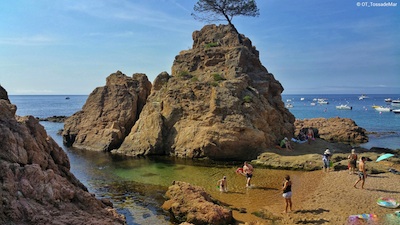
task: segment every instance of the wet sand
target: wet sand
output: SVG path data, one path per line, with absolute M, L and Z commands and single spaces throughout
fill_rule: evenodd
M 325 173 L 321 171 L 307 172 L 297 172 L 281 171 L 282 175 L 291 173 L 293 182 L 293 211 L 288 213 L 284 213 L 284 201 L 281 195 L 280 184 L 281 182 L 276 179 L 270 179 L 269 182 L 258 181 L 254 178 L 255 187 L 238 191 L 231 191 L 214 195 L 217 199 L 234 208 L 233 214 L 238 224 L 331 224 L 348 224 L 348 217 L 355 214 L 372 213 L 377 215 L 378 218 L 368 224 L 400 224 L 400 216 L 396 221 L 388 219 L 395 211 L 400 209 L 391 209 L 382 207 L 376 204 L 378 197 L 392 197 L 400 202 L 400 175 L 389 173 L 369 175 L 366 180 L 363 190 L 360 182 L 357 189 L 353 187 L 354 183 L 358 179 L 358 175 L 351 175 L 346 171 L 340 171 Z M 261 174 L 257 174 L 258 179 L 266 179 Z M 355 224 L 365 224 L 367 223 L 352 223 Z M 242 213 L 244 209 L 247 213 Z M 258 216 L 254 215 L 256 211 Z
M 393 168 L 400 170 L 399 158 L 395 158 L 378 163 L 374 161 L 366 163 L 367 172 L 368 176 L 363 190 L 360 182 L 357 189 L 352 186 L 359 177 L 355 174 L 349 174 L 347 170 L 330 171 L 326 173 L 321 170 L 309 172 L 300 171 L 276 170 L 271 174 L 271 170 L 255 168 L 253 182 L 254 188 L 245 188 L 245 178 L 238 175 L 230 178 L 228 185 L 229 193 L 212 192 L 212 196 L 234 209 L 233 214 L 238 224 L 259 225 L 280 224 L 284 225 L 293 224 L 386 224 L 400 224 L 400 217 L 394 217 L 394 212 L 400 210 L 400 208 L 392 209 L 381 207 L 376 202 L 379 197 L 390 197 L 400 201 L 400 176 L 389 172 L 375 174 L 371 174 L 373 168 Z M 285 205 L 281 190 L 283 179 L 286 174 L 291 176 L 293 184 L 293 212 L 283 213 Z M 300 161 L 309 159 L 308 153 L 314 153 L 321 149 L 327 143 L 315 144 L 315 145 L 303 147 L 304 151 L 297 147 L 297 152 L 287 153 Z M 348 222 L 349 216 L 357 214 L 376 214 L 377 218 L 367 223 L 361 220 Z M 380 154 L 374 153 L 363 153 L 358 156 L 369 155 L 374 158 Z M 340 147 L 329 146 L 335 149 L 336 155 L 340 154 Z M 323 162 L 316 161 L 312 163 L 318 164 Z M 343 152 L 349 151 L 342 148 Z M 347 153 L 342 153 L 345 158 Z

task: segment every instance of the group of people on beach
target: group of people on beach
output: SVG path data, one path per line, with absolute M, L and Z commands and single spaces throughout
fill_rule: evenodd
M 292 182 L 289 175 L 285 175 L 283 183 L 281 190 L 282 190 L 282 196 L 285 201 L 285 208 L 284 212 L 287 213 L 288 209 L 292 212 Z M 367 159 L 366 157 L 361 157 L 358 166 L 358 179 L 353 186 L 356 188 L 358 183 L 361 182 L 361 187 L 363 190 L 364 186 L 366 177 L 367 177 L 365 163 Z M 237 168 L 236 172 L 241 174 L 246 177 L 246 187 L 250 187 L 254 169 L 253 166 L 246 161 L 242 168 Z M 349 174 L 356 174 L 357 161 L 358 157 L 356 153 L 355 154 L 355 149 L 351 149 L 351 154 L 347 157 L 349 161 L 348 166 L 349 170 Z M 332 166 L 330 161 L 332 154 L 328 148 L 324 152 L 322 159 L 323 161 L 323 172 L 329 172 L 329 168 Z M 228 190 L 227 177 L 223 175 L 223 178 L 217 181 L 220 192 L 227 192 Z
M 367 175 L 366 174 L 366 168 L 365 163 L 368 159 L 365 157 L 361 157 L 359 161 L 358 168 L 358 178 L 353 186 L 356 188 L 358 183 L 361 182 L 361 188 L 363 189 Z M 357 162 L 358 156 L 355 151 L 355 149 L 352 149 L 350 154 L 348 156 L 348 167 L 349 173 L 350 175 L 355 174 L 356 174 Z M 332 156 L 332 155 L 329 149 L 327 148 L 324 153 L 322 157 L 323 165 L 323 171 L 325 172 L 329 172 L 329 168 L 333 165 L 332 164 L 330 160 Z
M 283 186 L 281 190 L 283 191 L 282 195 L 285 200 L 285 208 L 284 212 L 287 213 L 289 208 L 291 212 L 292 210 L 292 199 L 291 201 L 292 193 L 292 183 L 288 174 L 284 178 Z M 253 176 L 253 172 L 254 170 L 253 166 L 246 161 L 245 160 L 243 167 L 236 170 L 236 172 L 246 177 L 246 187 L 251 187 L 251 180 Z M 223 175 L 223 178 L 219 180 L 218 181 L 217 183 L 220 191 L 222 192 L 226 192 L 228 191 L 227 186 L 227 177 Z
M 299 133 L 297 136 L 297 140 L 296 138 L 292 138 L 293 141 L 299 143 L 303 143 L 308 142 L 306 143 L 311 144 L 312 141 L 315 140 L 314 131 L 312 127 L 308 127 L 310 128 L 301 128 Z M 281 148 L 285 148 L 290 151 L 294 149 L 291 143 L 291 139 L 290 141 L 286 136 L 285 138 L 281 140 L 280 145 Z

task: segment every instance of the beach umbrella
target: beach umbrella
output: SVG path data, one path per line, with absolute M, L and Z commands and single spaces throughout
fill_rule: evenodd
M 377 158 L 376 162 L 378 162 L 394 156 L 394 154 L 389 153 L 385 153 L 387 154 L 381 155 L 381 156 Z

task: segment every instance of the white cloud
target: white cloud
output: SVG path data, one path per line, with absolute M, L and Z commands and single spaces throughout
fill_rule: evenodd
M 49 36 L 43 35 L 38 34 L 38 35 L 29 36 L 23 37 L 0 37 L 0 44 L 7 45 L 50 45 L 57 44 L 57 42 L 58 40 L 54 38 Z

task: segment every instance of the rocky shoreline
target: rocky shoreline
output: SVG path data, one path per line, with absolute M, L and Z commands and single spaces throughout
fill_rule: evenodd
M 400 154 L 400 150 L 396 150 L 381 148 L 373 148 L 370 150 L 359 147 L 352 147 L 351 145 L 343 143 L 332 143 L 319 138 L 318 138 L 310 144 L 304 143 L 303 144 L 293 143 L 294 150 L 290 151 L 280 148 L 272 148 L 267 152 L 262 153 L 259 157 L 251 162 L 260 167 L 276 169 L 291 170 L 313 171 L 322 169 L 322 154 L 328 147 L 332 153 L 333 170 L 338 171 L 348 169 L 348 161 L 347 157 L 353 148 L 355 149 L 359 157 L 364 156 L 372 160 L 369 164 L 369 169 L 372 174 L 388 172 L 387 165 L 380 163 L 376 163 L 375 160 L 384 153 Z M 400 159 L 394 159 L 396 163 L 400 163 Z M 395 167 L 399 166 L 394 165 Z
M 37 119 L 32 116 L 21 117 L 16 115 L 16 106 L 11 103 L 5 89 L 0 86 L 0 203 L 0 224 L 7 224 L 82 224 L 82 220 L 87 224 L 109 225 L 126 224 L 124 216 L 118 214 L 110 201 L 96 199 L 94 195 L 88 192 L 87 188 L 70 172 L 70 163 L 66 154 L 46 132 Z

